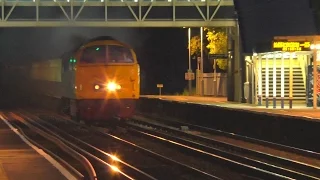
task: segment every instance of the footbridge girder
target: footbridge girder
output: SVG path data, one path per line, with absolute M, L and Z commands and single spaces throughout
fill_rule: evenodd
M 174 0 L 159 1 L 145 0 L 133 0 L 129 1 L 119 0 L 18 0 L 14 1 L 10 0 L 0 0 L 1 7 L 0 14 L 1 19 L 0 23 L 0 27 L 54 27 L 71 26 L 94 27 L 199 27 L 203 26 L 212 27 L 235 27 L 237 23 L 235 18 L 233 0 L 206 0 L 197 1 L 193 0 L 188 1 Z

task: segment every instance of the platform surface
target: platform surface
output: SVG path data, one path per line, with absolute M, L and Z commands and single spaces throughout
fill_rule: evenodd
M 28 145 L 16 134 L 12 131 L 4 121 L 0 117 L 0 180 L 62 180 L 67 179 L 63 174 L 41 155 Z
M 226 98 L 222 97 L 208 97 L 186 96 L 169 96 L 161 95 L 163 96 L 155 95 L 142 95 L 140 96 L 146 98 L 159 99 L 169 101 L 175 101 L 196 104 L 205 105 L 209 105 L 223 107 L 234 109 L 242 109 L 250 111 L 263 112 L 273 114 L 279 114 L 289 116 L 295 116 L 315 120 L 315 119 L 320 120 L 320 108 L 316 109 L 314 109 L 311 107 L 306 107 L 306 105 L 293 105 L 293 109 L 289 109 L 289 106 L 287 105 L 284 106 L 284 109 L 281 109 L 279 101 L 275 110 L 270 102 L 269 109 L 264 106 L 260 106 L 249 104 L 244 103 L 228 102 Z

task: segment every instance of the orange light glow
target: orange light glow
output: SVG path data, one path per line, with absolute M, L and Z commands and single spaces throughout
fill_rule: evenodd
M 95 85 L 94 87 L 96 90 L 100 89 L 100 86 L 99 85 Z
M 115 161 L 119 161 L 118 157 L 114 156 L 116 155 L 111 155 L 110 158 Z
M 121 171 L 118 169 L 118 167 L 112 165 L 110 166 L 113 171 L 117 172 Z
M 107 87 L 107 90 L 111 91 L 115 91 L 121 89 L 121 86 L 120 85 L 113 82 L 109 82 L 106 87 Z

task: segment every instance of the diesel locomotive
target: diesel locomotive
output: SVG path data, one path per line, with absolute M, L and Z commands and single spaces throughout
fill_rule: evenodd
M 104 120 L 117 117 L 123 119 L 130 118 L 133 114 L 135 110 L 135 105 L 140 95 L 140 69 L 135 52 L 131 47 L 111 37 L 105 36 L 92 39 L 73 50 L 69 52 L 64 53 L 62 57 L 43 61 L 33 62 L 30 71 L 33 89 L 36 93 L 54 100 L 58 100 L 60 110 L 70 115 L 73 120 L 95 121 Z

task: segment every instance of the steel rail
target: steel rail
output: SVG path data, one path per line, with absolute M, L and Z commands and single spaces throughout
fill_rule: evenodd
M 47 128 L 34 120 L 24 115 L 23 115 L 19 114 L 24 117 L 30 121 L 37 126 L 46 131 L 51 132 L 52 135 L 56 138 L 67 144 L 68 144 L 73 147 L 80 151 L 88 156 L 89 156 L 99 162 L 107 166 L 111 169 L 113 170 L 114 166 L 113 166 L 105 161 L 99 158 L 87 151 L 74 144 L 69 141 L 68 141 Z M 120 170 L 117 170 L 120 174 L 129 179 L 133 179 L 131 180 L 135 179 L 131 177 Z
M 259 177 L 273 178 L 286 179 L 293 179 L 293 178 L 280 174 L 268 171 L 261 168 L 256 167 L 253 165 L 258 165 L 262 166 L 263 164 L 257 161 L 251 161 L 251 159 L 242 159 L 242 157 L 226 152 L 221 151 L 204 145 L 187 140 L 169 135 L 144 128 L 137 126 L 133 124 L 125 124 L 129 126 L 131 131 L 155 139 L 165 142 L 180 148 L 186 149 L 192 152 L 203 155 L 204 157 L 208 157 L 221 162 L 227 163 L 227 165 L 239 168 L 244 172 L 248 172 L 255 174 Z M 250 162 L 250 165 L 244 164 Z M 228 157 L 222 157 L 222 155 L 226 156 Z M 242 162 L 245 160 L 245 163 Z
M 92 127 L 91 129 L 98 133 L 99 133 L 105 136 L 110 137 L 119 141 L 125 144 L 130 146 L 134 146 L 136 148 L 157 158 L 159 158 L 168 162 L 178 165 L 182 167 L 193 171 L 202 176 L 209 177 L 213 179 L 222 180 L 222 178 L 220 178 L 205 172 L 190 166 L 179 162 L 171 159 L 169 158 L 152 151 L 135 144 L 126 140 L 119 138 L 118 137 L 111 134 L 105 132 L 99 127 Z
M 71 148 L 64 143 L 64 142 L 48 133 L 33 125 L 26 120 L 18 116 L 14 113 L 10 113 L 14 119 L 18 120 L 34 131 L 36 132 L 48 140 L 54 143 L 71 156 L 78 160 L 86 169 L 89 175 L 90 180 L 97 180 L 96 172 L 95 171 L 92 165 L 88 159 L 87 158 Z
M 30 142 L 37 147 L 42 149 L 45 152 L 56 159 L 65 166 L 69 169 L 74 172 L 74 173 L 78 178 L 83 180 L 84 179 L 84 175 L 82 174 L 68 163 L 60 157 L 59 156 L 55 154 L 51 151 L 38 143 L 32 139 L 27 135 L 26 135 L 21 127 L 15 123 L 13 123 L 15 128 L 17 128 L 17 129 L 21 134 L 25 138 Z
M 204 177 L 209 177 L 213 179 L 222 180 L 222 178 L 220 178 L 205 172 L 195 168 L 179 162 L 159 154 L 147 149 L 137 145 L 133 143 L 118 137 L 103 131 L 105 130 L 100 127 L 91 127 L 88 129 L 95 133 L 114 139 L 126 145 L 133 147 L 154 157 L 162 160 L 166 160 L 168 162 L 173 164 L 178 165 L 183 168 L 190 170 Z M 76 122 L 66 118 L 60 115 L 56 115 L 60 119 L 74 123 L 76 125 L 83 127 L 88 128 L 86 125 L 80 124 Z M 30 113 L 26 112 L 24 113 L 28 113 L 28 114 Z
M 35 116 L 33 116 L 33 118 L 41 121 L 52 128 L 64 135 L 67 136 L 72 139 L 78 142 L 83 144 L 84 145 L 93 149 L 98 152 L 111 158 L 112 159 L 117 161 L 126 166 L 151 179 L 156 180 L 156 178 L 139 169 L 120 159 L 116 158 L 111 154 L 104 151 L 88 143 L 87 143 L 80 139 L 75 137 L 74 136 L 67 133 L 66 133 L 57 127 L 43 120 L 42 119 Z M 80 125 L 73 121 L 71 121 L 69 122 L 79 126 Z M 22 113 L 21 115 L 23 116 Z
M 159 129 L 162 129 L 185 136 L 192 139 L 199 140 L 204 142 L 208 142 L 211 144 L 217 145 L 225 148 L 232 149 L 238 151 L 252 154 L 259 157 L 268 159 L 269 160 L 278 162 L 281 164 L 293 166 L 298 170 L 302 170 L 305 172 L 315 172 L 320 175 L 320 168 L 315 166 L 285 158 L 269 154 L 255 150 L 249 149 L 244 147 L 240 147 L 232 144 L 205 137 L 198 135 L 191 134 L 186 132 L 169 127 L 163 125 L 145 121 L 146 120 L 136 119 L 131 119 L 131 121 L 155 127 Z M 315 177 L 308 175 L 309 178 L 316 179 L 320 179 Z M 302 175 L 302 173 L 297 173 Z
M 205 132 L 228 137 L 239 140 L 255 143 L 257 144 L 271 147 L 284 150 L 285 151 L 304 155 L 315 158 L 320 159 L 320 153 L 318 152 L 313 151 L 299 148 L 281 144 L 263 140 L 258 139 L 251 137 L 241 135 L 212 128 L 205 127 L 185 122 L 178 121 L 168 117 L 162 118 L 154 116 L 149 114 L 141 113 L 137 113 L 137 115 L 138 115 L 159 121 L 168 125 L 175 126 L 180 125 L 187 126 L 196 130 Z

